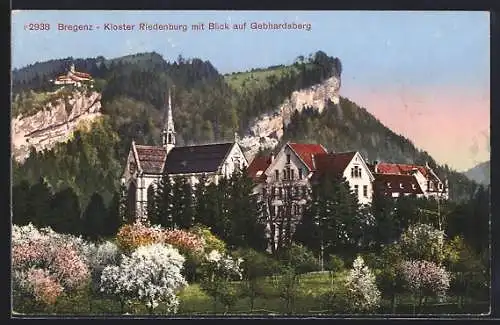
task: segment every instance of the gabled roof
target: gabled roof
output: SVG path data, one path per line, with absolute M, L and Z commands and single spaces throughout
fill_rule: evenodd
M 137 157 L 139 161 L 139 165 L 143 172 L 149 174 L 161 174 L 163 170 L 164 165 L 166 156 L 166 151 L 164 147 L 158 146 L 138 145 L 134 143 L 135 149 L 137 153 Z
M 78 77 L 82 78 L 86 78 L 90 79 L 92 78 L 90 74 L 82 72 L 74 71 L 73 74 Z
M 356 154 L 354 150 L 353 152 L 335 153 L 319 154 L 314 156 L 315 160 L 316 170 L 313 176 L 314 179 L 318 179 L 326 174 L 330 174 L 334 176 L 339 177 L 343 174 L 348 165 L 352 160 Z
M 321 145 L 317 144 L 313 144 L 291 143 L 287 143 L 290 147 L 304 163 L 310 171 L 315 170 L 312 155 L 317 156 L 315 155 L 322 154 L 326 154 L 327 152 L 325 148 Z
M 255 181 L 264 181 L 266 177 L 265 173 L 264 173 L 266 170 L 270 165 L 272 161 L 270 156 L 259 156 L 254 158 L 252 162 L 249 165 L 247 169 L 247 173 L 249 177 L 253 179 Z
M 374 173 L 375 180 L 374 183 L 375 190 L 380 191 L 386 194 L 393 193 L 423 194 L 422 190 L 418 182 L 415 177 L 411 175 L 399 174 L 390 174 Z
M 203 145 L 179 147 L 174 147 L 167 156 L 165 163 L 164 172 L 171 174 L 179 174 L 204 173 L 216 172 L 222 164 L 226 157 L 229 153 L 234 144 L 233 142 L 229 143 L 224 143 Z
M 376 166 L 376 173 L 391 174 L 397 174 L 410 175 L 413 170 L 418 170 L 425 178 L 429 178 L 430 172 L 428 168 L 424 166 L 407 164 L 400 164 L 380 162 Z

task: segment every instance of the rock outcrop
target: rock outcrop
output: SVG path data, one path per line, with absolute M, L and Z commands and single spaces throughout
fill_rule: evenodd
M 291 117 L 295 111 L 301 111 L 306 107 L 311 107 L 317 110 L 321 113 L 325 108 L 329 100 L 337 105 L 339 101 L 340 78 L 336 77 L 332 77 L 319 84 L 314 85 L 308 88 L 295 91 L 275 111 L 260 116 L 253 122 L 248 132 L 242 140 L 241 138 L 240 145 L 246 150 L 245 154 L 251 161 L 260 148 L 267 149 L 274 148 L 279 142 L 283 135 L 284 126 L 289 125 Z
M 67 141 L 80 123 L 92 121 L 101 115 L 101 94 L 97 92 L 93 92 L 87 93 L 79 91 L 74 91 L 71 95 L 65 98 L 59 98 L 53 103 L 48 103 L 39 111 L 34 115 L 25 117 L 21 116 L 12 119 L 11 134 L 12 154 L 15 159 L 20 162 L 24 161 L 29 155 L 30 147 L 34 147 L 38 151 L 46 149 L 51 149 L 57 143 Z

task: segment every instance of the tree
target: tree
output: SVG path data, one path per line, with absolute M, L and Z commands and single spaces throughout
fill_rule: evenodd
M 178 251 L 169 245 L 157 244 L 152 244 L 145 246 L 141 246 L 134 251 L 130 256 L 124 256 L 121 262 L 118 266 L 107 266 L 103 271 L 101 277 L 101 287 L 103 291 L 109 294 L 117 296 L 120 300 L 131 299 L 136 299 L 143 303 L 147 307 L 150 314 L 153 314 L 155 308 L 162 302 L 169 313 L 176 313 L 179 302 L 176 293 L 187 284 L 181 274 L 181 270 L 184 262 L 184 257 L 178 253 Z
M 155 201 L 156 203 L 156 213 L 149 218 L 151 223 L 160 225 L 167 228 L 173 229 L 174 225 L 172 219 L 172 206 L 173 202 L 172 185 L 170 177 L 166 174 L 164 174 L 158 185 Z
M 92 240 L 96 240 L 101 238 L 105 235 L 106 227 L 106 222 L 107 210 L 102 198 L 98 193 L 94 193 L 91 197 L 90 201 L 85 210 L 83 214 L 83 233 L 85 237 Z
M 56 193 L 52 198 L 50 202 L 51 211 L 45 222 L 45 225 L 49 226 L 57 232 L 76 235 L 80 235 L 82 232 L 82 224 L 79 200 L 72 188 L 69 187 Z
M 400 237 L 400 244 L 403 252 L 408 259 L 423 260 L 432 261 L 440 265 L 445 256 L 445 236 L 444 231 L 441 231 L 428 224 L 415 224 L 407 228 Z
M 20 226 L 27 225 L 31 221 L 29 217 L 27 208 L 28 204 L 28 200 L 30 192 L 30 185 L 28 181 L 24 180 L 12 187 L 12 203 L 13 223 Z
M 381 298 L 380 292 L 377 287 L 375 275 L 371 271 L 364 263 L 364 261 L 360 255 L 355 260 L 348 276 L 346 279 L 346 285 L 349 299 L 348 300 L 350 304 L 349 309 L 354 312 L 363 312 L 372 311 L 379 306 Z
M 194 222 L 194 211 L 193 209 L 194 205 L 193 198 L 192 187 L 185 177 L 175 177 L 173 186 L 172 191 L 173 202 L 172 203 L 172 220 L 174 227 L 183 229 L 187 229 L 193 226 Z
M 436 296 L 441 297 L 445 295 L 450 285 L 450 276 L 443 266 L 441 267 L 430 261 L 416 260 L 411 260 L 402 262 L 400 271 L 405 281 L 407 286 L 414 295 L 414 313 L 417 303 L 419 312 L 420 312 L 426 298 L 430 296 Z
M 47 225 L 46 220 L 50 218 L 51 212 L 50 201 L 51 203 L 52 193 L 46 181 L 42 178 L 40 178 L 37 183 L 31 186 L 29 193 L 28 198 L 26 209 L 27 217 L 34 225 L 39 226 L 43 226 Z
M 245 171 L 234 173 L 230 180 L 230 198 L 226 204 L 230 206 L 231 224 L 231 234 L 228 243 L 234 247 L 249 247 L 261 251 L 265 250 L 267 246 L 267 240 L 265 237 L 265 226 L 260 220 L 257 202 L 255 195 L 253 195 L 253 183 Z
M 115 235 L 120 227 L 124 222 L 122 215 L 122 204 L 123 198 L 122 200 L 123 195 L 119 192 L 115 192 L 107 210 L 107 216 L 104 227 L 103 236 L 110 237 Z
M 374 191 L 372 202 L 372 212 L 376 221 L 374 232 L 374 240 L 377 245 L 379 250 L 385 245 L 393 243 L 399 238 L 401 230 L 400 229 L 400 219 L 398 219 L 394 212 L 394 200 L 384 195 L 379 191 Z

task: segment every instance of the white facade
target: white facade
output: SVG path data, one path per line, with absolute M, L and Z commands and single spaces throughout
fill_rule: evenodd
M 357 197 L 360 204 L 371 204 L 372 200 L 373 192 L 373 186 L 372 186 L 374 178 L 369 168 L 360 153 L 356 151 L 356 153 L 351 161 L 347 166 L 343 173 L 343 175 L 349 183 L 351 190 L 357 193 Z

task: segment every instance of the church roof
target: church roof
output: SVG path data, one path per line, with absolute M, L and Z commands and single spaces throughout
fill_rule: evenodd
M 136 143 L 135 148 L 139 161 L 139 165 L 143 172 L 149 174 L 161 174 L 165 160 L 166 153 L 165 149 L 161 146 L 157 146 L 137 145 Z
M 164 172 L 171 174 L 209 173 L 217 171 L 235 143 L 231 142 L 229 143 L 225 143 L 202 145 L 178 147 L 174 147 L 167 156 L 165 163 Z

